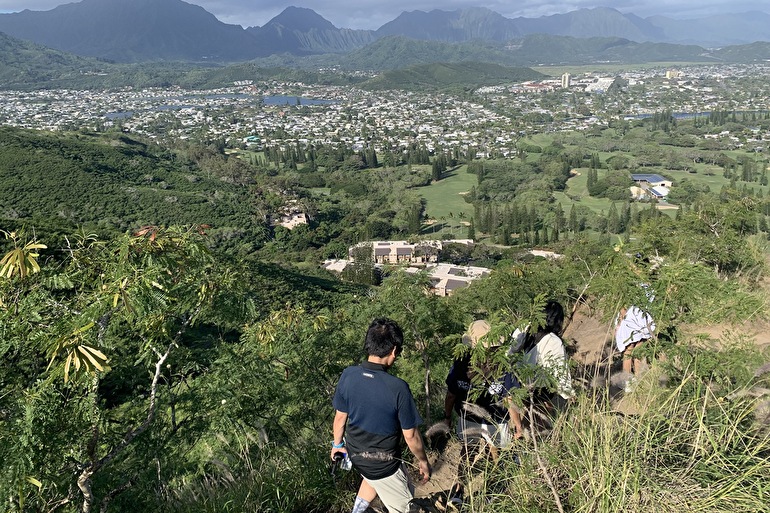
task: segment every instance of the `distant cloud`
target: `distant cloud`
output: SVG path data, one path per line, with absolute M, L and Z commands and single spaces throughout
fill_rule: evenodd
M 508 18 L 523 17 L 536 17 L 568 12 L 576 9 L 603 6 L 614 8 L 624 13 L 632 13 L 642 17 L 662 15 L 674 18 L 693 18 L 722 13 L 734 13 L 754 10 L 770 12 L 767 0 L 734 0 L 730 2 L 723 0 L 613 0 L 602 3 L 594 0 L 569 0 L 562 2 L 551 0 L 521 0 L 515 3 L 505 0 L 361 0 L 354 2 L 346 0 L 227 0 L 187 0 L 187 3 L 199 5 L 217 17 L 220 21 L 245 26 L 262 26 L 290 5 L 310 8 L 340 28 L 375 29 L 397 17 L 401 12 L 418 10 L 427 11 L 438 9 L 449 11 L 470 7 L 486 7 Z M 51 9 L 69 0 L 0 0 L 0 12 L 16 12 L 26 9 L 42 11 Z M 89 2 L 106 0 L 83 0 Z

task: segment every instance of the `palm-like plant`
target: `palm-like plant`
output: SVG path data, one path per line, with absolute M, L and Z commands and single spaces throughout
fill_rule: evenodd
M 52 349 L 48 368 L 49 370 L 57 358 L 63 358 L 65 363 L 64 366 L 64 381 L 68 382 L 71 367 L 74 367 L 76 373 L 82 371 L 92 374 L 109 370 L 107 365 L 108 359 L 106 355 L 99 350 L 84 343 L 85 334 L 95 326 L 95 322 L 90 322 L 86 326 L 78 328 L 69 336 L 58 339 Z
M 16 275 L 24 279 L 27 275 L 40 272 L 40 267 L 37 261 L 39 254 L 36 250 L 47 249 L 46 245 L 38 243 L 34 239 L 26 242 L 22 242 L 22 237 L 15 232 L 0 231 L 6 238 L 12 240 L 14 247 L 7 253 L 3 257 L 0 261 L 0 276 L 9 279 Z

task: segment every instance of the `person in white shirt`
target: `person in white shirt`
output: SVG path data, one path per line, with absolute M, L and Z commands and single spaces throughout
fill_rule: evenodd
M 559 407 L 575 396 L 567 355 L 563 342 L 560 336 L 564 319 L 564 310 L 560 303 L 554 300 L 549 300 L 544 307 L 545 323 L 534 333 L 529 333 L 529 328 L 524 332 L 514 333 L 515 341 L 510 350 L 510 354 L 520 352 L 524 354 L 522 362 L 535 371 L 528 381 L 535 386 L 535 402 L 544 404 L 548 410 L 553 406 Z M 555 386 L 555 392 L 551 391 Z
M 623 354 L 622 370 L 628 377 L 626 384 L 626 392 L 630 391 L 635 380 L 643 365 L 642 359 L 634 357 L 633 352 L 636 348 L 647 340 L 651 339 L 656 328 L 654 321 L 648 313 L 637 306 L 633 305 L 629 307 L 621 309 L 617 319 L 614 336 L 617 349 Z

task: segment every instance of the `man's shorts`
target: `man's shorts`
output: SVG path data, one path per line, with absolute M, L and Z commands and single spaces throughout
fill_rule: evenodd
M 365 478 L 368 483 L 374 488 L 378 496 L 390 513 L 409 513 L 409 503 L 412 499 L 414 495 L 414 488 L 409 477 L 405 464 L 403 462 L 398 470 L 390 476 L 380 479 L 373 480 Z

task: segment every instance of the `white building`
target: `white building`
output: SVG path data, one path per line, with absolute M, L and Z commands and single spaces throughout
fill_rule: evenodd
M 361 247 L 367 245 L 371 245 L 372 249 L 372 257 L 375 264 L 419 264 L 436 263 L 438 260 L 438 254 L 442 249 L 444 243 L 457 243 L 469 245 L 474 243 L 469 239 L 460 239 L 443 241 L 435 240 L 427 240 L 414 243 L 410 243 L 406 241 L 375 241 L 360 243 L 349 249 L 349 255 L 352 257 L 353 250 L 357 247 Z

